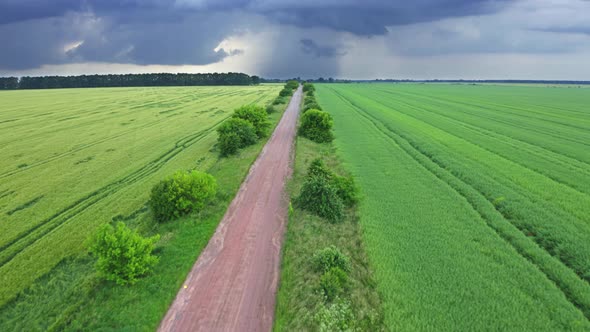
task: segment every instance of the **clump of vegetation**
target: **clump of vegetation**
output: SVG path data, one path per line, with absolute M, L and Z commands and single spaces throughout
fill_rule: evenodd
M 315 97 L 313 96 L 306 95 L 306 97 L 304 99 L 304 105 L 312 104 L 313 103 L 317 103 Z
M 311 163 L 308 169 L 305 181 L 303 185 L 299 196 L 296 200 L 296 204 L 302 208 L 319 216 L 327 219 L 332 222 L 339 221 L 343 215 L 344 206 L 351 207 L 358 201 L 358 189 L 352 177 L 339 176 L 329 169 L 320 158 L 316 158 Z
M 348 282 L 348 277 L 347 273 L 338 267 L 334 267 L 329 270 L 323 274 L 320 278 L 320 287 L 327 301 L 332 301 L 345 289 Z
M 282 97 L 288 97 L 292 95 L 293 94 L 293 90 L 285 88 L 284 88 L 279 92 L 279 96 Z
M 94 237 L 89 240 L 89 250 L 91 254 L 97 258 L 96 268 L 100 275 L 107 280 L 113 281 L 120 285 L 131 284 L 135 283 L 139 278 L 149 272 L 154 265 L 158 262 L 158 257 L 152 254 L 154 248 L 154 244 L 159 240 L 159 235 L 147 238 L 140 236 L 137 232 L 130 229 L 122 222 L 118 222 L 115 227 L 108 224 L 103 225 L 98 231 Z
M 224 156 L 235 154 L 240 149 L 253 144 L 257 141 L 258 137 L 254 127 L 250 122 L 240 118 L 231 118 L 224 122 L 217 130 L 219 135 L 218 138 L 218 143 L 221 155 Z
M 178 171 L 171 176 L 161 181 L 153 187 L 149 203 L 157 220 L 164 221 L 177 218 L 188 213 L 200 211 L 215 195 L 217 191 L 217 183 L 214 177 L 206 173 L 193 170 L 189 172 L 183 171 Z
M 332 117 L 328 113 L 318 110 L 313 109 L 304 113 L 301 118 L 301 123 L 298 132 L 299 135 L 307 138 L 315 142 L 320 143 L 331 142 L 333 139 L 333 135 L 332 131 L 333 123 Z
M 321 111 L 322 109 L 320 105 L 315 102 L 310 102 L 312 103 L 306 104 L 304 106 L 303 111 L 304 113 L 309 110 L 314 109 L 319 110 Z
M 326 272 L 334 268 L 337 268 L 345 272 L 350 272 L 351 266 L 350 258 L 339 250 L 336 246 L 330 246 L 323 249 L 319 250 L 315 252 L 312 258 L 312 263 L 316 271 L 322 272 Z
M 303 92 L 306 93 L 307 93 L 311 91 L 315 91 L 315 87 L 312 83 L 306 82 L 303 85 Z
M 276 97 L 272 103 L 272 105 L 276 105 L 283 104 L 287 102 L 286 100 L 287 99 L 281 96 Z
M 243 119 L 249 122 L 254 126 L 256 134 L 259 138 L 267 137 L 270 126 L 265 109 L 261 106 L 255 105 L 246 105 L 240 107 L 234 111 L 233 118 L 238 118 Z
M 300 195 L 295 201 L 298 206 L 318 216 L 326 219 L 331 222 L 337 222 L 342 220 L 344 208 L 343 203 L 337 193 L 337 189 L 331 185 L 329 180 L 318 176 L 313 176 L 306 179 L 301 189 Z
M 320 158 L 313 159 L 308 168 L 306 176 L 307 177 L 319 176 L 329 180 L 333 178 L 335 174 L 325 165 L 324 161 Z
M 343 331 L 351 331 L 355 330 L 355 318 L 350 303 L 347 301 L 341 300 L 337 300 L 330 304 L 326 304 L 322 303 L 319 307 L 315 316 L 314 317 L 317 323 L 320 332 Z
M 271 104 L 270 104 L 266 106 L 266 110 L 267 114 L 271 114 L 275 112 L 276 111 L 273 105 Z
M 297 89 L 299 85 L 299 82 L 295 80 L 290 80 L 288 81 L 287 81 L 284 88 L 286 89 L 293 90 Z
M 332 185 L 336 188 L 337 194 L 346 206 L 349 207 L 354 206 L 358 202 L 359 198 L 358 188 L 352 176 L 342 176 L 334 175 L 331 180 Z

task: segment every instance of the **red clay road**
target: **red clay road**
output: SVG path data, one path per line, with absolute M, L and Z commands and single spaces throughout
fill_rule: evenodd
M 272 327 L 279 274 L 281 248 L 288 211 L 288 200 L 284 191 L 286 181 L 292 170 L 291 166 L 293 151 L 293 145 L 302 91 L 300 86 L 294 94 L 290 103 L 276 129 L 257 159 L 213 236 L 193 267 L 179 293 L 159 327 L 159 331 L 270 331 Z

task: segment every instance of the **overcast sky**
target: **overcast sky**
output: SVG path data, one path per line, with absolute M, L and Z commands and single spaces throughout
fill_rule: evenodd
M 590 0 L 247 0 L 0 0 L 0 76 L 21 75 L 151 72 L 219 72 L 236 71 L 268 77 L 331 77 L 365 79 L 375 78 L 554 79 L 590 80 Z

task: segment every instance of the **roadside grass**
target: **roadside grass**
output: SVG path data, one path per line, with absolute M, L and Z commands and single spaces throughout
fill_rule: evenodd
M 268 137 L 242 150 L 235 156 L 217 159 L 207 171 L 217 179 L 219 189 L 216 199 L 200 213 L 164 223 L 156 223 L 145 207 L 130 216 L 118 218 L 130 226 L 138 229 L 142 235 L 160 234 L 161 238 L 156 247 L 155 252 L 160 259 L 152 272 L 132 286 L 119 286 L 113 283 L 100 281 L 93 269 L 94 260 L 84 253 L 62 261 L 53 270 L 36 281 L 16 298 L 8 303 L 0 309 L 0 331 L 64 330 L 69 331 L 91 330 L 112 331 L 152 331 L 156 329 L 169 307 L 198 256 L 209 240 L 239 188 L 248 171 L 265 144 Z M 273 128 L 277 125 L 288 104 L 281 104 L 276 107 L 278 111 L 268 116 Z
M 356 327 L 363 331 L 378 331 L 384 329 L 381 301 L 376 289 L 363 245 L 361 232 L 355 208 L 348 209 L 344 221 L 339 223 L 331 223 L 292 205 L 284 241 L 281 268 L 281 275 L 276 307 L 274 331 L 318 331 L 318 323 L 314 317 L 325 300 L 320 288 L 320 273 L 315 272 L 311 260 L 313 255 L 317 250 L 334 245 L 351 258 L 350 284 L 342 297 L 350 302 L 356 321 Z M 314 159 L 321 157 L 329 168 L 341 175 L 347 174 L 336 153 L 335 147 L 331 144 L 319 144 L 302 137 L 297 137 L 293 175 L 287 186 L 287 190 L 292 200 L 297 196 L 304 181 L 308 167 Z

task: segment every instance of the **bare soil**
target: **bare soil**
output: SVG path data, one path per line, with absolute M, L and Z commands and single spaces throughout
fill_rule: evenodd
M 159 331 L 270 331 L 272 327 L 279 274 L 281 248 L 288 212 L 288 198 L 285 193 L 285 184 L 292 171 L 293 145 L 302 92 L 300 87 L 294 94 L 288 107 L 273 134 L 251 168 L 248 175 L 213 236 L 193 267 L 172 305 L 160 325 Z

